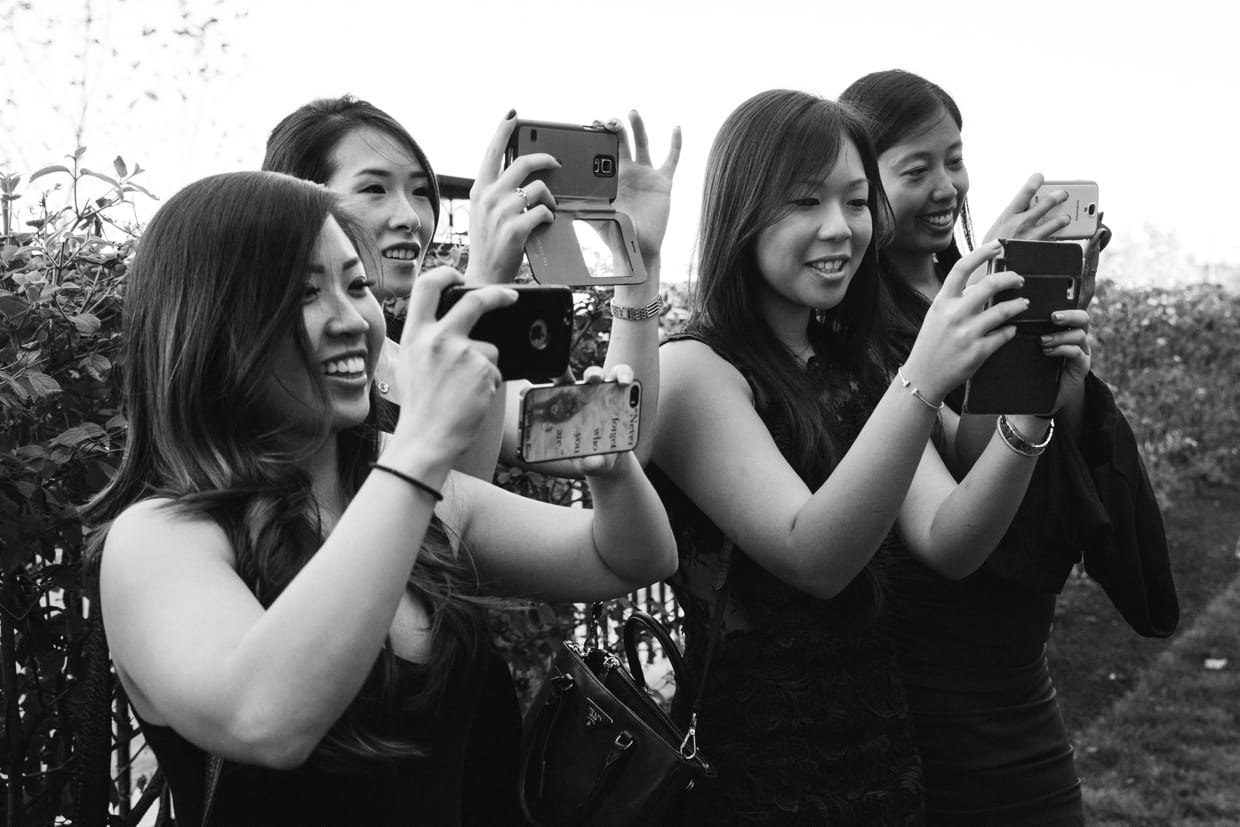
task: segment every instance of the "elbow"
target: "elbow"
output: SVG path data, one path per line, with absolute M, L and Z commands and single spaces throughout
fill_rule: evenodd
M 286 716 L 268 714 L 264 715 L 241 715 L 225 730 L 230 733 L 229 742 L 235 746 L 224 757 L 244 763 L 282 771 L 294 770 L 303 765 L 315 751 L 325 733 L 307 721 L 290 719 Z

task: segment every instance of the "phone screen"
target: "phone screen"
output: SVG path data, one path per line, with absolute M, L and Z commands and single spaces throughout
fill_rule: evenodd
M 518 455 L 523 461 L 533 463 L 631 450 L 636 444 L 639 430 L 641 387 L 637 381 L 628 385 L 614 382 L 582 383 L 571 385 L 545 385 L 528 388 L 523 395 L 519 434 Z

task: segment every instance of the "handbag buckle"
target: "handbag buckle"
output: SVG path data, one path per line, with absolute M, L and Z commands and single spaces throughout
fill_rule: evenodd
M 691 760 L 695 758 L 697 754 L 696 733 L 697 713 L 693 711 L 685 737 L 680 746 L 680 754 L 687 760 Z

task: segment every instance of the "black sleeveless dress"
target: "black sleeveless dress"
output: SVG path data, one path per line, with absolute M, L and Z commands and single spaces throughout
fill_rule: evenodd
M 349 767 L 330 765 L 313 757 L 303 766 L 285 771 L 225 761 L 213 800 L 213 825 L 326 825 L 448 825 L 521 825 L 516 794 L 520 736 L 519 706 L 508 666 L 489 646 L 467 670 L 459 670 L 437 708 L 414 713 L 402 708 L 387 716 L 374 709 L 364 711 L 389 722 L 388 733 L 412 738 L 424 747 L 425 755 L 386 761 L 356 761 Z M 169 782 L 179 825 L 196 825 L 201 822 L 207 754 L 170 728 L 139 721 L 143 732 Z M 398 659 L 401 687 L 413 695 L 426 681 L 426 667 Z
M 700 783 L 690 794 L 686 824 L 921 825 L 920 769 L 892 644 L 885 628 L 882 596 L 883 562 L 895 541 L 890 536 L 875 560 L 834 599 L 817 599 L 784 583 L 750 560 L 739 547 L 731 551 L 722 635 L 708 666 L 697 730 L 698 746 L 719 771 L 714 783 Z M 687 685 L 678 691 L 676 714 L 684 721 L 701 680 L 705 650 L 712 631 L 713 610 L 723 579 L 723 533 L 653 464 L 648 470 L 667 508 L 677 535 L 680 568 L 671 582 L 685 616 Z M 851 444 L 869 412 L 859 401 L 855 383 L 832 365 L 813 359 L 807 369 L 809 386 L 819 393 L 832 417 L 841 450 Z M 789 445 L 775 416 L 754 387 L 757 410 L 787 457 Z M 729 358 L 715 343 L 707 342 L 724 358 Z M 805 480 L 815 489 L 823 480 Z

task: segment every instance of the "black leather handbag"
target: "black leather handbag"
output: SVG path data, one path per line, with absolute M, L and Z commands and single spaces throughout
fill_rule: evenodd
M 648 613 L 635 612 L 625 621 L 623 640 L 631 672 L 615 656 L 593 644 L 600 605 L 595 605 L 585 650 L 572 641 L 565 641 L 525 716 L 519 793 L 524 816 L 535 827 L 568 827 L 575 824 L 596 827 L 675 824 L 686 792 L 714 770 L 696 748 L 696 703 L 688 729 L 679 728 L 647 692 L 637 645 L 638 636 L 644 629 L 662 644 L 676 678 L 678 691 L 685 686 L 682 655 L 662 624 Z

